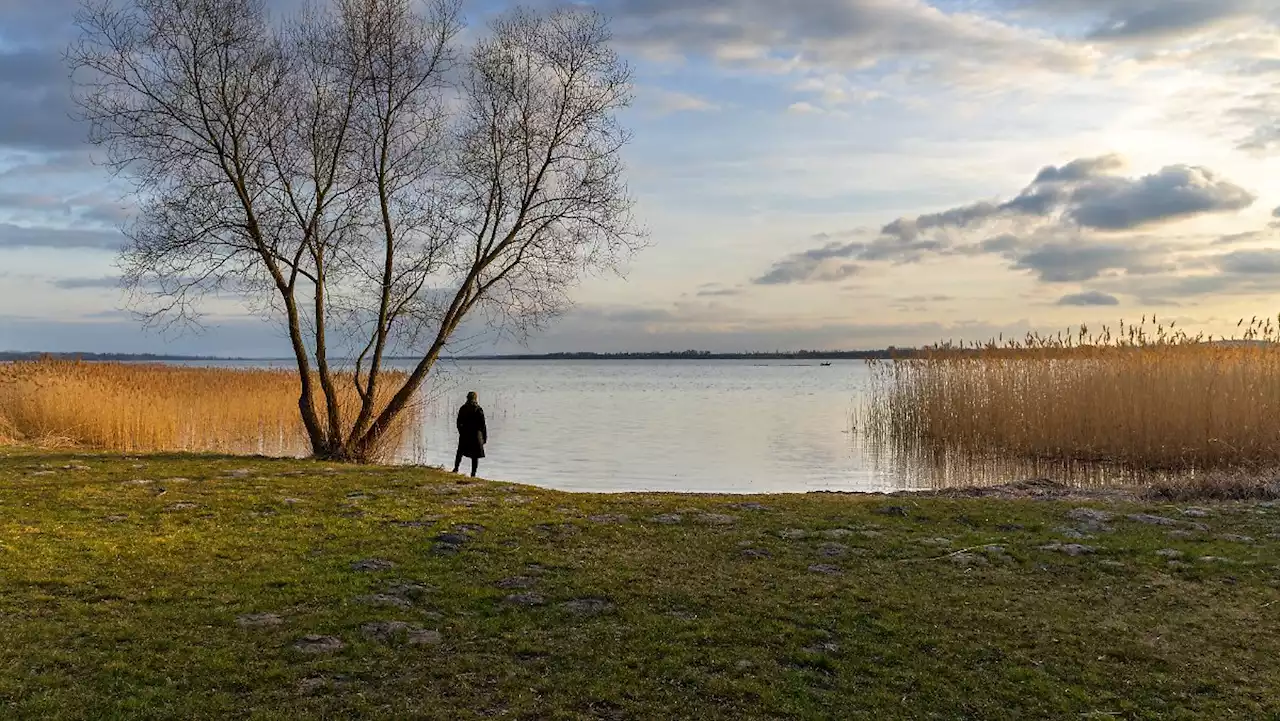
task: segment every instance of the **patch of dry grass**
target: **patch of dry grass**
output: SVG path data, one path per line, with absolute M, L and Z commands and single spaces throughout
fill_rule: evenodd
M 0 364 L 0 442 L 23 442 L 47 447 L 72 446 L 129 452 L 177 451 L 296 456 L 309 454 L 310 448 L 298 409 L 300 386 L 297 372 L 287 369 L 240 369 L 141 364 L 41 360 Z M 339 389 L 348 391 L 343 400 L 344 418 L 354 417 L 358 399 L 348 378 L 338 379 Z M 408 421 L 389 437 L 388 446 L 395 450 Z
M 1176 472 L 1280 467 L 1280 346 L 1274 342 L 1279 333 L 1271 321 L 1241 322 L 1242 336 L 1230 341 L 1189 335 L 1144 318 L 1142 324 L 1090 334 L 1087 328 L 1048 338 L 1034 335 L 1012 342 L 997 341 L 970 347 L 938 345 L 915 358 L 877 364 L 870 400 L 862 419 L 862 429 L 877 441 L 914 454 L 993 456 L 1068 463 L 1104 463 L 1131 470 Z

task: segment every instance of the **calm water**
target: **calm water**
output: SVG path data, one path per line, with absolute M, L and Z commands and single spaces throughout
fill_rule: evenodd
M 427 394 L 419 438 L 406 461 L 451 466 L 456 442 L 454 416 L 468 389 L 479 392 L 491 433 L 480 475 L 566 490 L 593 491 L 667 491 L 747 493 L 829 490 L 889 491 L 912 485 L 889 468 L 879 470 L 852 430 L 852 417 L 871 375 L 863 362 L 835 362 L 829 367 L 792 361 L 610 361 L 606 362 L 458 361 L 442 364 Z

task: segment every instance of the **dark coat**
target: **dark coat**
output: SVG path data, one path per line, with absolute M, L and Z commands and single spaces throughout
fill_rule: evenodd
M 458 453 L 469 458 L 485 458 L 484 446 L 487 441 L 487 428 L 483 409 L 476 403 L 468 402 L 460 408 L 457 418 L 457 428 L 459 435 Z

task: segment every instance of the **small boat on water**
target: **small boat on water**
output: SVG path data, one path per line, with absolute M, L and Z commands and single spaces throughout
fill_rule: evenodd
M 823 362 L 822 361 L 821 366 L 826 367 L 832 366 L 832 363 L 830 362 Z

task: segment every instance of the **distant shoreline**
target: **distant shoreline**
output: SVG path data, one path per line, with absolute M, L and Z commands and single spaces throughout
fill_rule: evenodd
M 819 351 L 732 353 L 714 353 L 702 351 L 628 353 L 569 352 L 542 354 L 511 354 L 456 356 L 446 356 L 439 359 L 446 361 L 559 361 L 674 360 L 802 360 L 823 361 L 846 360 L 884 360 L 912 355 L 912 349 L 886 349 L 863 351 Z M 46 357 L 61 360 L 80 360 L 96 362 L 292 362 L 292 357 L 230 357 L 80 352 L 20 352 L 0 351 L 0 362 L 39 360 Z M 417 360 L 412 357 L 388 357 L 392 361 Z

